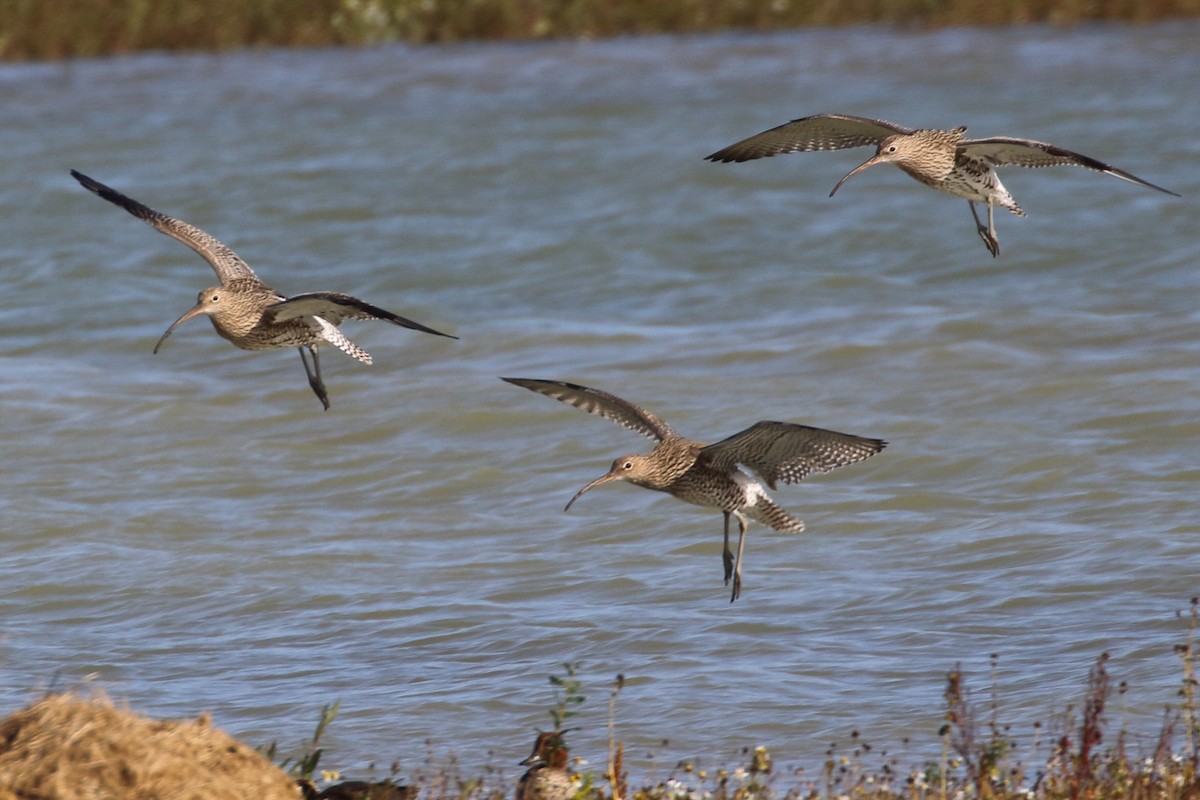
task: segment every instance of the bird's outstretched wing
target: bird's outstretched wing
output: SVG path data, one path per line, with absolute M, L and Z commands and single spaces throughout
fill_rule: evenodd
M 134 216 L 148 223 L 162 233 L 182 242 L 203 257 L 211 266 L 223 286 L 236 279 L 250 279 L 261 282 L 250 267 L 232 250 L 204 231 L 190 224 L 156 211 L 117 191 L 75 170 L 69 173 L 84 187 L 104 199 L 124 209 Z
M 666 423 L 650 412 L 607 392 L 573 383 L 545 380 L 513 378 L 500 378 L 507 382 L 542 394 L 588 412 L 610 420 L 630 430 L 656 440 L 663 440 L 676 435 Z
M 778 482 L 795 483 L 812 473 L 825 472 L 869 458 L 883 450 L 887 442 L 798 424 L 770 421 L 761 421 L 747 429 L 701 449 L 701 456 L 717 467 L 731 470 L 736 465 L 743 465 L 754 471 L 774 490 Z
M 886 137 L 897 134 L 909 134 L 914 130 L 887 121 L 849 115 L 821 114 L 795 120 L 742 140 L 706 157 L 713 162 L 741 162 L 781 154 L 797 152 L 836 150 L 865 146 L 876 146 Z
M 375 319 L 387 321 L 406 328 L 449 338 L 456 338 L 348 295 L 335 292 L 311 292 L 296 295 L 264 308 L 264 321 L 276 322 L 310 316 L 319 317 L 335 325 L 339 324 L 345 319 L 370 320 Z
M 969 156 L 986 160 L 994 166 L 1015 166 L 1033 168 L 1063 165 L 1078 166 L 1104 173 L 1126 181 L 1178 197 L 1175 192 L 1153 184 L 1125 171 L 1085 155 L 1050 144 L 1033 140 L 1008 137 L 992 137 L 990 138 L 965 140 L 959 144 L 960 151 Z

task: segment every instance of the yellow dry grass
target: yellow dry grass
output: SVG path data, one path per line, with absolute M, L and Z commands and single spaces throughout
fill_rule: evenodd
M 60 694 L 50 695 L 0 721 L 0 800 L 238 800 L 295 800 L 300 796 L 295 782 L 257 752 L 217 728 L 205 717 L 187 721 L 153 720 L 115 707 L 105 698 Z

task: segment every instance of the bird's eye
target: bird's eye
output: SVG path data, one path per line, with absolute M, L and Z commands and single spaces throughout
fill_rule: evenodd
M 896 152 L 897 148 L 895 144 L 891 145 L 887 148 L 887 152 L 892 153 Z
M 634 464 L 630 461 L 626 461 L 623 465 L 622 467 L 624 470 L 628 470 L 632 469 L 633 465 Z
M 215 294 L 211 296 L 211 302 L 218 302 L 220 298 L 219 294 Z

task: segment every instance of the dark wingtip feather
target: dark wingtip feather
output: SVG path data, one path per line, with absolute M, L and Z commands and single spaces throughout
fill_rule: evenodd
M 85 188 L 99 195 L 109 188 L 75 169 L 70 169 L 70 175 L 75 179 Z
M 543 389 L 549 387 L 555 387 L 588 394 L 594 394 L 597 390 L 581 385 L 565 381 L 508 377 L 501 377 L 500 379 L 511 384 L 555 399 L 559 399 L 546 394 Z
M 717 163 L 741 163 L 758 158 L 776 155 L 776 153 L 764 153 L 757 155 L 750 155 L 734 152 L 735 144 L 709 155 L 703 159 Z
M 142 220 L 149 221 L 151 216 L 157 213 L 143 204 L 76 170 L 72 169 L 70 173 L 82 186 L 103 199 L 120 207 Z

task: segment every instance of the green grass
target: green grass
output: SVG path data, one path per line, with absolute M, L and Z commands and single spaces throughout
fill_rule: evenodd
M 870 23 L 909 26 L 984 25 L 1041 22 L 1064 25 L 1096 20 L 1147 21 L 1200 16 L 1200 0 L 652 0 L 322 0 L 0 0 L 0 59 L 19 60 L 99 56 L 145 50 L 218 50 L 231 48 L 366 45 L 388 42 L 428 43 L 473 40 L 512 40 L 696 32 L 730 29 L 766 29 Z

